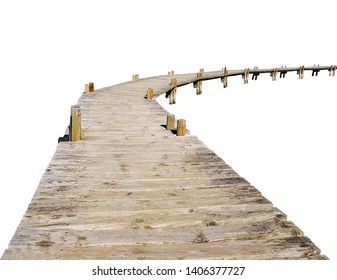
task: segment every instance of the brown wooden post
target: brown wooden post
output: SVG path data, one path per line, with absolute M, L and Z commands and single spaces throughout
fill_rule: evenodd
M 177 122 L 177 136 L 185 136 L 186 134 L 186 120 L 182 119 L 179 119 Z
M 223 86 L 225 89 L 228 85 L 228 69 L 227 71 L 226 66 L 223 70 L 224 74 L 224 76 L 225 77 L 221 78 L 221 82 L 223 82 Z
M 79 105 L 74 105 L 72 106 L 71 107 L 70 128 L 69 135 L 70 133 L 70 141 L 73 142 L 79 141 L 81 138 L 81 110 Z
M 89 84 L 89 92 L 94 92 L 94 84 L 95 83 L 91 82 Z
M 174 129 L 175 121 L 175 115 L 173 114 L 169 114 L 171 115 L 167 115 L 166 129 L 168 130 L 172 130 Z
M 153 88 L 148 88 L 147 91 L 147 98 L 148 100 L 152 100 L 153 98 L 154 93 Z
M 197 73 L 197 78 L 198 80 L 194 82 L 193 83 L 194 88 L 196 88 L 196 94 L 199 95 L 202 93 L 202 81 L 198 79 L 201 79 L 203 75 L 202 72 L 203 74 L 203 68 L 202 70 L 201 68 L 199 73 Z
M 85 84 L 85 89 L 84 93 L 87 94 L 91 93 L 90 92 L 89 88 L 89 84 Z

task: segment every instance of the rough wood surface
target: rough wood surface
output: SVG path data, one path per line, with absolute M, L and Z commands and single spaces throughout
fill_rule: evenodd
M 178 137 L 165 128 L 167 113 L 156 101 L 144 98 L 148 88 L 153 88 L 154 95 L 166 93 L 176 86 L 171 83 L 173 73 L 169 76 L 161 76 L 143 79 L 134 78 L 131 82 L 96 90 L 94 95 L 84 93 L 78 101 L 82 116 L 82 140 L 75 142 L 60 142 L 56 151 L 40 182 L 27 211 L 2 258 L 7 259 L 326 259 L 315 245 L 267 199 L 206 146 L 195 136 Z M 177 80 L 177 86 L 193 82 L 198 75 L 194 74 L 174 75 Z M 224 78 L 224 71 L 203 72 L 202 79 Z M 248 74 L 246 70 L 226 71 L 227 76 Z M 273 69 L 259 71 L 270 73 Z M 288 69 L 294 72 L 300 68 Z M 252 68 L 251 73 L 258 70 Z

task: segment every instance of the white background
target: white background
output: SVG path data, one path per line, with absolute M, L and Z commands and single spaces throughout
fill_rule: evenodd
M 56 148 L 58 137 L 63 135 L 69 119 L 70 106 L 76 104 L 85 84 L 93 80 L 96 88 L 112 85 L 130 80 L 132 75 L 138 73 L 141 78 L 164 74 L 173 69 L 176 73 L 196 72 L 202 67 L 206 71 L 255 67 L 266 68 L 320 64 L 325 65 L 337 64 L 335 8 L 332 0 L 308 1 L 260 1 L 174 0 L 168 1 L 132 0 L 112 1 L 18 1 L 0 1 L 0 76 L 1 86 L 0 119 L 1 130 L 0 145 L 0 256 L 8 245 Z M 315 77 L 306 71 L 304 80 L 298 80 L 296 73 L 288 73 L 286 77 L 273 83 L 268 75 L 264 75 L 244 86 L 241 77 L 229 78 L 229 87 L 224 90 L 219 80 L 203 82 L 203 96 L 196 96 L 192 86 L 178 89 L 177 104 L 169 108 L 177 117 L 186 118 L 188 128 L 217 153 L 241 175 L 256 187 L 310 237 L 315 244 L 330 258 L 328 268 L 332 268 L 337 259 L 335 204 L 337 143 L 337 77 L 329 77 L 325 70 Z M 307 264 L 303 275 L 312 275 L 314 264 Z M 321 276 L 328 271 L 318 264 Z M 11 271 L 4 261 L 0 268 Z M 168 101 L 160 97 L 161 104 Z M 278 267 L 288 266 L 277 262 Z

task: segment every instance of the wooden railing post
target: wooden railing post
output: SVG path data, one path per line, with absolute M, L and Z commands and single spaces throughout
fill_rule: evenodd
M 278 72 L 277 68 L 275 68 L 271 71 L 270 76 L 272 77 L 272 81 L 276 81 L 277 79 L 277 72 Z
M 186 120 L 182 119 L 179 119 L 177 122 L 177 136 L 185 136 L 186 134 Z
M 90 93 L 89 84 L 85 84 L 85 89 L 84 93 L 87 94 L 89 94 Z
M 303 79 L 304 77 L 304 66 L 301 66 L 297 72 L 297 73 L 299 77 L 299 79 Z
M 74 105 L 72 106 L 71 107 L 70 128 L 69 135 L 70 133 L 70 141 L 73 142 L 79 141 L 81 138 L 81 110 L 79 105 Z
M 285 68 L 284 69 L 287 67 L 282 65 L 281 67 L 280 74 L 280 78 L 285 78 L 285 76 L 287 73 L 287 71 L 281 69 Z
M 169 130 L 173 130 L 175 125 L 175 115 L 173 114 L 169 114 L 171 115 L 167 115 L 166 129 Z
M 176 102 L 176 98 L 177 84 L 177 80 L 176 78 L 172 78 L 171 81 L 170 85 L 174 87 L 173 88 L 170 92 L 169 95 L 169 104 L 175 104 Z
M 193 82 L 193 87 L 196 88 L 196 94 L 199 95 L 202 93 L 202 81 L 198 79 L 201 79 L 203 75 L 204 70 L 202 69 L 201 68 L 198 74 L 197 72 L 197 80 Z
M 243 81 L 244 79 L 244 84 L 247 84 L 248 82 L 249 74 L 249 70 L 250 72 L 249 68 L 247 68 L 243 71 L 245 72 L 242 74 Z
M 221 82 L 223 82 L 223 86 L 225 89 L 228 85 L 228 69 L 227 71 L 226 66 L 223 70 L 223 74 L 224 76 L 225 77 L 221 78 Z
M 148 100 L 152 100 L 154 95 L 154 93 L 153 88 L 148 88 L 147 91 L 147 98 Z
M 252 75 L 252 80 L 257 80 L 257 77 L 261 74 L 257 72 L 253 72 Z M 258 71 L 258 66 L 254 66 L 254 71 Z
M 139 74 L 134 74 L 136 75 L 132 75 L 132 81 L 138 81 L 139 79 Z
M 95 83 L 91 82 L 89 84 L 89 92 L 94 92 L 94 84 Z

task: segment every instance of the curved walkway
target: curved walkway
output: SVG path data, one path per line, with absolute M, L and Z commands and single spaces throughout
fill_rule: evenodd
M 155 96 L 163 93 L 172 94 L 172 78 L 177 78 L 177 86 L 193 82 L 209 79 L 224 78 L 224 70 L 199 74 L 167 75 L 137 80 L 97 90 L 93 93 L 82 95 L 78 102 L 82 116 L 82 140 L 75 142 L 60 142 L 54 155 L 19 226 L 2 258 L 7 259 L 326 259 L 315 245 L 278 209 L 196 137 L 189 135 L 180 137 L 165 129 L 167 113 L 156 101 L 145 98 L 148 88 L 152 88 Z M 246 75 L 247 70 L 225 72 L 229 75 Z M 264 69 L 260 73 L 269 73 L 275 69 Z M 297 71 L 301 69 L 289 67 L 288 71 Z M 253 75 L 253 69 L 247 74 Z

